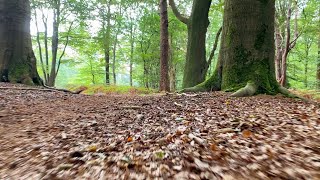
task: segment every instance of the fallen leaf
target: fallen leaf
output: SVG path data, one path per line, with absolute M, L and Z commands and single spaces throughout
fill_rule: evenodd
M 218 151 L 218 148 L 216 144 L 211 144 L 210 147 L 211 150 L 215 152 L 216 151 Z
M 127 142 L 132 142 L 133 140 L 133 136 L 132 138 L 131 136 L 127 138 Z
M 87 151 L 92 152 L 96 152 L 98 148 L 96 145 L 91 145 L 87 147 Z
M 252 132 L 249 130 L 246 130 L 242 131 L 242 136 L 245 138 L 250 138 L 252 136 Z

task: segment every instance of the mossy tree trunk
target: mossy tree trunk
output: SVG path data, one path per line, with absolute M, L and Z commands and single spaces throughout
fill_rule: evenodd
M 29 0 L 0 0 L 0 81 L 3 82 L 21 83 L 31 85 L 41 85 L 42 83 L 40 78 L 36 69 L 36 59 L 33 52 L 32 48 L 30 30 L 30 4 Z
M 274 59 L 275 54 L 274 49 L 274 20 L 275 4 L 274 0 L 244 0 L 240 1 L 236 0 L 226 0 L 225 5 L 221 46 L 219 55 L 219 59 L 214 74 L 206 81 L 192 88 L 185 89 L 185 91 L 207 91 L 214 90 L 237 91 L 232 96 L 250 96 L 259 93 L 275 94 L 276 93 L 283 90 L 279 86 L 276 80 L 275 75 Z
M 169 0 L 171 6 L 174 13 L 179 20 L 187 25 L 188 29 L 188 41 L 186 59 L 182 86 L 185 88 L 194 86 L 204 81 L 207 71 L 207 64 L 205 46 L 206 34 L 209 23 L 208 15 L 211 3 L 211 0 L 194 0 L 193 2 L 192 11 L 190 17 L 185 17 L 179 13 L 175 4 L 173 0 Z

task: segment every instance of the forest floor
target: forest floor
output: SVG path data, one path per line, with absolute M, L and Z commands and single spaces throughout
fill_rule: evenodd
M 228 93 L 219 92 L 195 94 L 160 94 L 141 96 L 83 95 L 52 91 L 24 90 L 11 88 L 27 86 L 4 84 L 0 84 L 0 143 L 0 179 L 154 179 L 298 179 L 320 179 L 320 109 L 316 104 L 308 102 L 276 96 L 261 95 L 247 98 L 230 98 Z

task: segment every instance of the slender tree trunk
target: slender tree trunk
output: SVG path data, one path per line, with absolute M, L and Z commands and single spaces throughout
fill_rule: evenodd
M 148 78 L 149 74 L 148 69 L 146 61 L 147 60 L 143 58 L 143 63 L 144 75 L 144 79 L 145 87 L 148 88 L 149 88 L 149 76 Z
M 134 53 L 134 32 L 133 21 L 131 17 L 130 21 L 131 19 L 130 24 L 130 59 L 129 66 L 130 82 L 130 86 L 133 86 L 133 59 L 134 55 L 133 57 Z
M 209 68 L 210 67 L 215 54 L 215 52 L 217 48 L 220 36 L 222 31 L 222 27 L 221 26 L 216 34 L 215 40 L 213 46 L 212 50 L 211 51 L 210 55 L 208 59 L 207 64 L 205 68 L 205 72 L 207 73 Z
M 104 42 L 105 66 L 105 82 L 108 86 L 110 83 L 110 38 L 111 30 L 110 23 L 111 15 L 110 6 L 111 1 L 108 2 L 108 6 L 107 15 L 102 14 L 103 18 L 104 16 L 103 21 L 103 30 L 105 31 L 104 34 Z M 105 26 L 105 20 L 107 24 Z M 106 16 L 106 19 L 105 17 Z M 106 26 L 108 27 L 105 27 Z
M 117 84 L 116 71 L 116 49 L 118 37 L 117 38 L 118 34 L 116 32 L 115 41 L 113 45 L 113 59 L 112 66 L 113 80 L 113 84 L 115 85 Z
M 206 81 L 192 88 L 185 89 L 185 91 L 207 91 L 214 90 L 237 91 L 231 96 L 250 96 L 259 93 L 264 93 L 273 94 L 285 90 L 280 89 L 275 77 L 275 69 L 274 60 L 275 56 L 274 47 L 274 22 L 275 0 L 241 0 L 225 0 L 222 38 L 219 55 L 219 59 L 214 74 Z M 246 16 L 239 16 L 239 14 L 246 14 Z
M 160 38 L 161 40 L 160 45 L 160 77 L 160 91 L 170 91 L 170 84 L 168 71 L 169 69 L 169 43 L 168 24 L 168 19 L 167 4 L 167 0 L 160 0 Z
M 282 51 L 282 40 L 283 42 L 280 30 L 280 27 L 277 27 L 276 25 L 275 30 L 276 33 L 275 34 L 276 51 L 275 64 L 276 78 L 279 83 L 280 80 L 282 75 L 281 74 L 281 60 L 283 52 Z
M 40 34 L 38 26 L 38 21 L 36 20 L 38 20 L 37 16 L 37 12 L 35 12 L 35 21 L 37 32 L 37 39 L 36 37 L 38 46 L 40 60 L 42 72 L 43 74 L 45 84 L 47 83 L 47 79 L 46 70 L 43 60 L 43 56 L 41 43 L 40 38 Z
M 176 91 L 176 65 L 174 61 L 174 49 L 172 48 L 173 46 L 173 36 L 171 32 L 170 36 L 169 47 L 169 77 L 170 87 L 170 91 L 172 92 Z
M 317 83 L 317 89 L 320 90 L 320 34 L 318 31 L 318 50 L 317 65 L 316 77 Z M 320 20 L 319 20 L 318 24 L 319 23 L 318 27 L 320 28 Z M 319 11 L 319 16 L 320 14 L 320 9 Z
M 281 66 L 281 75 L 282 75 L 280 79 L 280 84 L 281 86 L 285 86 L 287 83 L 287 58 L 290 50 L 290 46 L 291 30 L 290 25 L 291 17 L 291 13 L 292 9 L 291 6 L 292 2 L 293 1 L 289 0 L 288 10 L 286 26 L 286 36 L 285 47 L 282 55 Z
M 45 84 L 48 85 L 49 81 L 49 57 L 48 38 L 48 32 L 47 17 L 46 18 L 44 14 L 42 14 L 42 18 L 45 30 L 44 34 L 44 38 L 45 54 L 45 60 L 46 64 L 45 66 L 46 76 L 46 80 Z
M 36 69 L 36 60 L 32 48 L 30 32 L 30 21 L 31 17 L 30 8 L 30 4 L 29 0 L 0 0 L 0 82 L 5 82 L 20 83 L 32 85 L 41 85 L 42 83 L 41 79 L 40 79 Z

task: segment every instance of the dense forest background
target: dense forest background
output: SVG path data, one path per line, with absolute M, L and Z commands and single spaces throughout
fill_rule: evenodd
M 160 27 L 159 4 L 157 0 L 140 1 L 134 0 L 56 0 L 52 1 L 32 0 L 32 15 L 31 30 L 33 45 L 37 59 L 38 71 L 41 77 L 50 85 L 65 88 L 71 85 L 81 85 L 104 84 L 132 86 L 158 89 L 159 84 L 160 48 Z M 290 88 L 305 89 L 317 89 L 317 69 L 319 61 L 320 36 L 319 31 L 320 22 L 319 13 L 320 9 L 318 0 L 276 0 L 276 42 L 277 52 L 283 52 L 286 47 L 286 38 L 290 39 L 290 45 L 287 49 L 288 54 L 287 61 L 287 84 Z M 169 7 L 169 42 L 170 46 L 169 53 L 169 73 L 171 90 L 181 89 L 188 38 L 187 26 L 178 20 Z M 214 45 L 217 34 L 222 24 L 222 20 L 224 4 L 223 0 L 213 0 L 210 9 L 209 18 L 210 22 L 206 37 L 206 55 L 208 60 Z M 190 15 L 192 8 L 192 1 L 176 0 L 176 4 L 181 14 Z M 212 73 L 218 57 L 216 50 L 207 73 L 208 78 Z M 109 64 L 105 64 L 108 59 Z

